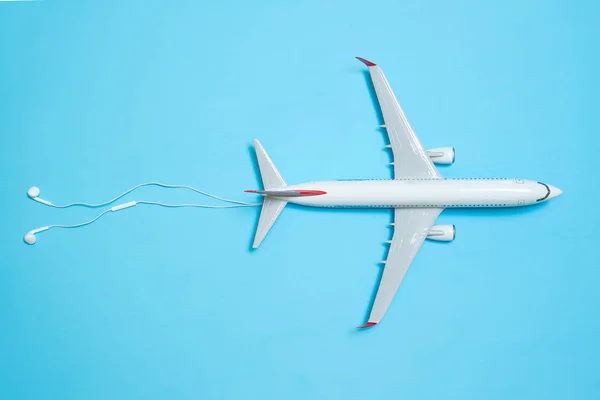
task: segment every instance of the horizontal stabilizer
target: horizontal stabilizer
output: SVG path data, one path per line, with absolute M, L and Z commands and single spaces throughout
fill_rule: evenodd
M 260 172 L 263 183 L 264 190 L 260 191 L 248 191 L 266 195 L 265 196 L 252 248 L 258 248 L 275 222 L 287 203 L 286 201 L 268 196 L 272 193 L 284 192 L 287 185 L 280 174 L 272 161 L 258 140 L 254 140 L 254 144 Z
M 252 247 L 257 249 L 271 228 L 285 206 L 288 202 L 277 199 L 265 197 L 262 208 Z
M 274 188 L 285 188 L 287 185 L 270 158 L 258 140 L 255 139 L 254 142 L 255 149 L 263 184 L 264 189 L 266 190 Z

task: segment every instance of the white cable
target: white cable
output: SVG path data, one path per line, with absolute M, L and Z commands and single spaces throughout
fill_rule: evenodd
M 196 204 L 172 204 L 147 201 L 131 201 L 133 202 L 126 203 L 122 205 L 113 207 L 104 211 L 91 220 L 82 223 L 71 225 L 49 225 L 48 228 L 75 228 L 89 225 L 96 221 L 109 212 L 113 212 L 132 207 L 138 204 L 155 205 L 165 207 L 180 208 L 186 207 L 203 208 L 220 209 L 231 208 L 248 207 L 259 206 L 262 204 L 242 204 L 219 206 Z
M 221 206 L 217 205 L 212 205 L 190 204 L 169 204 L 157 202 L 147 201 L 137 201 L 137 204 L 157 205 L 158 206 L 174 208 L 181 207 L 187 207 L 206 208 L 219 209 L 230 208 L 249 207 L 260 206 L 263 204 L 257 203 L 249 203 L 235 202 L 239 204 Z
M 80 227 L 92 224 L 94 222 L 99 219 L 104 215 L 108 213 L 114 211 L 111 209 L 109 209 L 104 211 L 94 218 L 92 220 L 78 224 L 70 225 L 50 225 L 49 224 L 48 229 L 55 228 L 67 228 L 67 229 Z
M 35 234 L 54 228 L 64 228 L 68 229 L 82 227 L 93 223 L 108 213 L 118 211 L 135 206 L 138 204 L 154 205 L 158 206 L 174 208 L 189 207 L 218 209 L 216 208 L 224 209 L 229 208 L 250 207 L 259 206 L 262 204 L 237 204 L 220 206 L 216 205 L 190 204 L 172 204 L 148 201 L 133 201 L 119 205 L 114 206 L 109 209 L 105 210 L 92 219 L 82 223 L 71 225 L 51 225 L 38 228 L 28 232 L 25 236 L 24 239 L 26 243 L 31 245 L 36 242 Z
M 151 186 L 156 186 L 165 188 L 186 189 L 211 198 L 225 202 L 235 204 L 246 206 L 254 206 L 260 204 L 249 203 L 223 198 L 197 189 L 186 185 L 177 185 L 165 184 L 158 182 L 149 182 L 145 183 L 139 184 L 122 193 L 110 200 L 105 202 L 96 204 L 80 202 L 77 202 L 64 205 L 56 205 L 46 201 L 41 201 L 42 203 L 52 207 L 62 209 L 76 206 L 80 206 L 92 208 L 96 208 L 111 204 L 130 193 L 142 187 Z M 212 208 L 220 208 L 218 207 L 209 207 Z

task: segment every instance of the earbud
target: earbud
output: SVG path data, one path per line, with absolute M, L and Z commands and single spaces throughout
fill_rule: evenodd
M 46 230 L 50 229 L 49 225 L 44 227 L 38 228 L 30 231 L 24 236 L 24 240 L 27 244 L 32 245 L 36 243 L 36 238 L 35 234 Z
M 29 197 L 33 199 L 40 195 L 40 190 L 38 187 L 34 186 L 32 186 L 28 191 L 27 193 Z
M 40 189 L 36 186 L 32 186 L 28 191 L 27 193 L 29 197 L 33 200 L 38 202 L 49 206 L 53 206 L 54 205 L 50 202 L 45 200 L 38 197 L 40 193 Z M 34 242 L 35 244 L 35 239 Z M 32 244 L 34 243 L 29 243 Z
M 27 244 L 31 245 L 35 244 L 36 240 L 36 238 L 34 234 L 30 232 L 29 232 L 24 236 L 24 240 Z

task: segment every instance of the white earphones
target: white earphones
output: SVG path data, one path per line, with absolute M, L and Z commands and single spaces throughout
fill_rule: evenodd
M 39 198 L 40 190 L 38 187 L 34 186 L 29 189 L 27 193 L 30 198 L 38 202 L 54 208 L 68 208 L 74 206 L 81 206 L 94 208 L 110 204 L 124 196 L 141 187 L 148 186 L 157 186 L 165 188 L 179 188 L 188 189 L 200 194 L 206 196 L 231 204 L 222 206 L 216 205 L 190 204 L 170 204 L 148 201 L 134 201 L 114 206 L 102 212 L 91 220 L 79 224 L 71 225 L 50 225 L 42 227 L 29 231 L 24 237 L 25 243 L 32 245 L 36 243 L 36 234 L 45 231 L 55 228 L 76 228 L 92 224 L 107 213 L 118 211 L 141 204 L 152 205 L 173 208 L 191 207 L 200 208 L 230 208 L 260 206 L 260 203 L 249 203 L 226 199 L 199 190 L 189 186 L 181 185 L 171 185 L 154 182 L 150 182 L 135 186 L 119 195 L 108 202 L 96 204 L 82 203 L 73 203 L 65 205 L 56 205 L 46 200 Z
M 38 228 L 28 232 L 24 237 L 24 241 L 28 244 L 31 245 L 35 244 L 37 239 L 36 238 L 35 234 L 46 230 L 50 229 L 49 225 L 44 227 Z
M 40 189 L 36 186 L 32 186 L 28 191 L 27 193 L 29 197 L 33 200 L 46 205 L 54 207 L 54 205 L 50 202 L 45 200 L 38 197 L 40 193 Z
M 91 224 L 100 218 L 105 214 L 109 212 L 112 212 L 135 206 L 137 203 L 136 201 L 132 201 L 121 205 L 115 206 L 109 209 L 104 211 L 97 216 L 91 220 L 83 223 L 72 225 L 51 225 L 38 228 L 30 231 L 24 236 L 24 240 L 27 244 L 32 245 L 36 243 L 37 239 L 35 234 L 41 232 L 46 231 L 53 228 L 75 228 Z

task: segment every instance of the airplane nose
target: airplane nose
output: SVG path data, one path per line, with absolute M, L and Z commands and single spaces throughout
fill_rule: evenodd
M 551 185 L 548 185 L 549 189 L 550 189 L 550 193 L 548 197 L 548 199 L 551 199 L 556 197 L 562 194 L 562 190 L 558 188 Z

